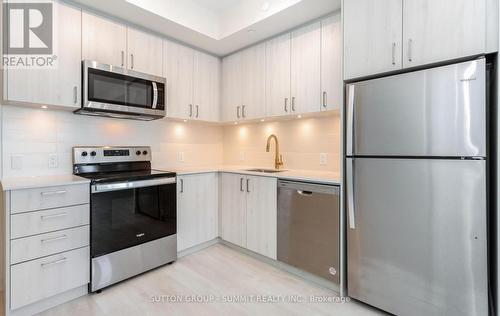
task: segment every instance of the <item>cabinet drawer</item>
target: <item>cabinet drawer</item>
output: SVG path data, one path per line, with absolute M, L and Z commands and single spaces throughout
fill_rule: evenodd
M 27 213 L 11 215 L 11 239 L 19 238 L 37 234 L 45 233 L 57 230 L 66 229 L 89 224 L 89 204 L 88 204 L 74 206 Z
M 16 190 L 11 191 L 11 214 L 46 209 L 82 204 L 89 203 L 90 195 L 90 186 L 87 184 L 78 184 L 76 185 L 72 185 L 49 187 L 28 189 Z
M 13 240 L 11 242 L 11 264 L 14 264 L 54 254 L 78 248 L 84 247 L 89 245 L 89 225 L 69 229 Z
M 89 282 L 90 271 L 89 270 L 90 254 L 89 247 L 82 248 L 56 255 L 11 266 L 11 309 L 15 309 L 86 284 Z

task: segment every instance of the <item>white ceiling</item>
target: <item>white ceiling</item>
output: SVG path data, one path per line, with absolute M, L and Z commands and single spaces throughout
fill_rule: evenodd
M 193 0 L 193 3 L 194 2 L 201 6 L 218 14 L 221 14 L 227 10 L 241 4 L 243 2 L 245 2 L 245 0 Z
M 87 8 L 124 20 L 141 27 L 220 56 L 225 55 L 305 23 L 334 11 L 340 9 L 340 0 L 105 0 L 68 0 L 82 5 Z

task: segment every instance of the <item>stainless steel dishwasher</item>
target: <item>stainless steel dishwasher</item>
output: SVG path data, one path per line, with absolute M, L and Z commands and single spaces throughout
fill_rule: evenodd
M 339 284 L 339 267 L 340 261 L 339 257 L 340 207 L 339 186 L 325 185 L 279 180 L 278 185 L 278 224 L 277 259 L 288 264 Z

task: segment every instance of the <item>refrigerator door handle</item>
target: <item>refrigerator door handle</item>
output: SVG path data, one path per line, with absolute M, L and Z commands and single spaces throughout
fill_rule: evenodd
M 346 158 L 346 170 L 347 192 L 347 199 L 348 217 L 349 229 L 356 229 L 355 221 L 355 217 L 354 194 L 354 158 Z
M 346 148 L 346 155 L 350 156 L 353 154 L 354 140 L 354 99 L 355 85 L 350 85 L 347 87 L 348 91 L 347 95 L 348 97 L 347 108 L 346 137 L 347 135 Z

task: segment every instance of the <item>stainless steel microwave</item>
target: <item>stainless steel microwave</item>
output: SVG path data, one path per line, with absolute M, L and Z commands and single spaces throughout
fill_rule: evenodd
M 100 63 L 94 61 L 84 60 L 82 63 L 82 103 L 81 108 L 75 111 L 75 113 L 89 115 L 144 120 L 152 120 L 164 117 L 166 112 L 166 79 L 161 77 L 142 73 L 124 68 Z

